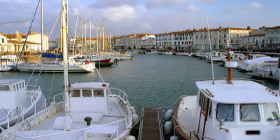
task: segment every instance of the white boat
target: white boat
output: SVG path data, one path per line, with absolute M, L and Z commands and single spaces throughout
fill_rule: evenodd
M 230 74 L 227 80 L 209 80 L 197 81 L 196 84 L 198 90 L 197 95 L 185 95 L 180 97 L 174 110 L 173 119 L 174 127 L 176 135 L 182 140 L 190 139 L 204 139 L 227 140 L 251 140 L 274 139 L 279 139 L 280 135 L 279 130 L 280 132 L 279 107 L 280 97 L 278 93 L 258 83 L 248 80 L 232 80 Z M 236 62 L 227 62 L 226 65 L 229 69 L 229 74 L 231 70 L 230 68 L 237 66 Z
M 276 60 L 277 62 L 277 58 L 272 58 L 268 56 L 264 57 L 255 58 L 250 60 L 246 60 L 242 61 L 239 65 L 239 69 L 245 71 L 252 71 L 254 67 L 260 66 L 263 65 L 264 62 L 267 61 L 274 61 Z
M 36 86 L 27 85 L 25 84 L 25 80 L 21 79 L 1 79 L 0 82 L 0 97 L 1 95 L 0 102 L 1 107 L 0 110 L 0 126 L 3 128 L 8 128 L 13 125 L 37 112 L 38 112 L 44 108 L 45 108 L 45 98 L 40 89 L 40 87 Z
M 273 58 L 273 59 L 266 61 L 261 65 L 259 65 L 253 68 L 253 69 L 252 73 L 250 73 L 251 75 L 263 78 L 273 79 L 275 80 L 279 80 L 280 76 L 280 71 L 279 58 Z
M 12 68 L 16 67 L 17 60 L 17 56 L 15 55 L 3 55 L 2 57 L 1 55 L 0 62 L 0 71 L 8 71 L 12 70 Z M 19 64 L 20 64 L 24 63 L 20 61 Z
M 130 133 L 132 126 L 132 117 L 137 120 L 136 116 L 134 108 L 131 108 L 127 96 L 124 91 L 114 88 L 109 88 L 109 83 L 103 82 L 92 82 L 76 83 L 68 87 L 68 77 L 67 66 L 64 64 L 64 92 L 55 96 L 50 106 L 35 115 L 28 118 L 23 122 L 15 125 L 2 133 L 2 139 L 26 139 L 39 140 L 43 139 L 58 140 L 96 140 L 119 139 L 125 139 Z M 66 36 L 66 8 L 67 2 L 62 1 L 62 9 L 61 13 L 62 17 L 62 28 L 63 36 Z M 63 48 L 65 51 L 67 46 L 66 42 L 66 38 L 63 38 Z M 59 95 L 63 96 L 63 100 L 57 103 Z M 64 52 L 63 57 L 67 56 L 67 52 Z M 64 63 L 67 64 L 67 59 L 64 59 Z
M 48 63 L 38 64 L 21 64 L 17 66 L 18 70 L 24 72 L 59 72 L 63 72 L 63 62 L 46 62 Z M 69 61 L 68 66 L 69 72 L 93 72 L 95 68 L 95 64 L 94 63 L 84 62 L 75 62 L 74 57 L 70 57 L 72 56 L 68 57 Z
M 224 61 L 222 60 L 226 58 L 226 57 L 224 52 L 212 52 L 213 56 L 212 54 L 212 59 L 213 63 L 219 63 Z M 211 58 L 209 54 L 207 57 L 206 55 L 206 62 L 210 62 L 209 63 L 211 62 Z
M 238 63 L 238 67 L 241 67 L 239 66 L 240 64 L 240 63 L 246 59 L 246 56 L 244 54 L 240 53 L 235 53 L 232 51 L 230 52 L 229 52 L 231 57 L 231 61 L 237 62 Z M 223 60 L 223 64 L 224 66 L 227 61 L 227 58 L 221 59 Z
M 156 55 L 160 52 L 159 51 L 153 50 L 149 51 L 150 52 L 146 51 L 146 54 L 155 55 Z

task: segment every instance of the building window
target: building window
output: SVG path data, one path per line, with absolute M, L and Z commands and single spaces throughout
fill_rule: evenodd
M 2 43 L 4 43 L 4 38 L 2 38 Z

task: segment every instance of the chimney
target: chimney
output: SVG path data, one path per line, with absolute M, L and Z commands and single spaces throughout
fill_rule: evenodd
M 16 31 L 16 38 L 18 42 L 21 42 L 22 40 L 22 34 L 18 31 Z

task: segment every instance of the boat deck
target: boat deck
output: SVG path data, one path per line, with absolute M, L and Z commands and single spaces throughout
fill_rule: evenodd
M 164 139 L 162 131 L 161 121 L 160 116 L 160 112 L 159 108 L 144 108 L 142 114 L 144 115 L 140 125 L 140 130 L 138 131 L 142 131 L 139 134 L 138 140 L 162 140 Z
M 84 119 L 77 121 L 73 121 L 72 129 L 68 136 L 67 135 L 68 131 L 63 130 L 65 129 L 56 128 L 57 126 L 55 125 L 57 120 L 61 118 L 63 118 L 61 125 L 63 126 L 64 124 L 64 120 L 65 114 L 64 110 L 56 113 L 54 115 L 47 118 L 43 121 L 37 125 L 32 128 L 32 130 L 28 131 L 21 131 L 16 134 L 26 137 L 31 137 L 38 138 L 43 135 L 55 135 L 56 139 L 60 137 L 64 139 L 69 137 L 70 138 L 75 138 L 79 139 L 87 130 L 85 129 L 89 129 L 89 131 L 103 130 L 107 130 L 112 129 L 112 133 L 119 133 L 125 129 L 126 123 L 125 125 L 125 120 L 123 121 L 119 121 L 125 118 L 125 117 L 121 111 L 120 112 L 120 107 L 115 100 L 111 100 L 109 104 L 109 114 L 107 115 L 103 115 L 101 120 L 99 121 L 101 122 L 91 122 L 90 126 L 87 126 L 86 121 L 85 123 Z M 98 131 L 98 133 L 104 133 L 99 131 Z M 117 121 L 120 122 L 116 123 Z

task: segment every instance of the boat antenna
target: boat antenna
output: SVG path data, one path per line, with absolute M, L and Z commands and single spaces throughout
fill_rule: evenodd
M 210 34 L 210 30 L 208 20 L 208 16 L 207 18 L 208 32 L 209 43 L 210 47 L 210 54 L 211 64 L 212 78 L 213 79 L 212 84 L 214 85 L 215 84 L 214 79 L 214 70 L 213 66 L 212 53 L 211 43 Z

